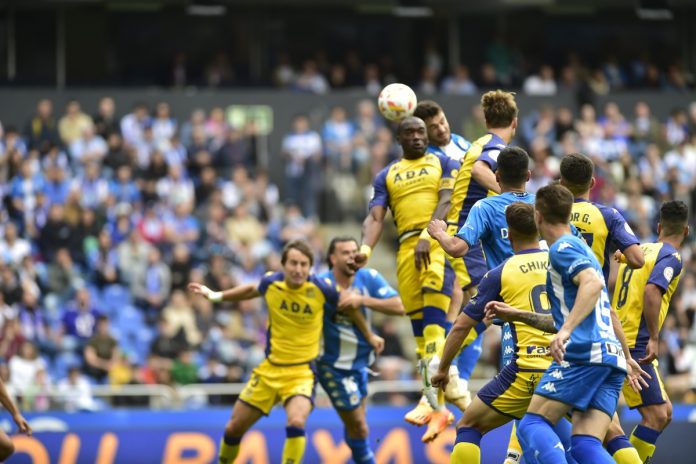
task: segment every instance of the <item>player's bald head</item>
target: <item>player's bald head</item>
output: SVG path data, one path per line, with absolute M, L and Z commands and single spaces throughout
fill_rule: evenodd
M 426 127 L 425 122 L 421 119 L 417 117 L 413 116 L 408 116 L 400 121 L 397 129 L 397 133 L 401 134 L 407 130 L 412 129 L 423 127 L 421 128 L 425 129 Z

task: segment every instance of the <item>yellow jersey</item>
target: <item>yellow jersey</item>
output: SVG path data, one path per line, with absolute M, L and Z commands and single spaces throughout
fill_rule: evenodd
M 313 275 L 301 286 L 296 289 L 289 288 L 284 279 L 284 272 L 267 274 L 260 282 L 257 289 L 265 300 L 268 310 L 268 321 L 266 355 L 268 361 L 275 365 L 296 365 L 310 362 L 318 356 L 324 311 L 333 310 L 338 303 L 339 293 L 336 287 L 327 279 L 321 279 Z
M 506 145 L 502 139 L 495 134 L 489 133 L 474 141 L 462 160 L 454 185 L 451 202 L 451 207 L 447 217 L 448 224 L 459 228 L 463 227 L 470 210 L 477 201 L 496 193 L 486 189 L 473 179 L 472 170 L 474 163 L 479 160 L 486 162 L 491 168 L 494 173 L 497 169 L 497 158 L 500 152 Z
M 509 258 L 500 265 L 489 271 L 480 282 L 477 293 L 462 311 L 473 319 L 480 322 L 485 318 L 485 305 L 491 301 L 502 301 L 518 309 L 543 314 L 551 314 L 551 305 L 546 291 L 548 258 L 548 251 L 539 249 L 530 249 L 521 251 Z M 503 356 L 513 356 L 513 361 L 520 369 L 545 370 L 551 363 L 549 346 L 553 335 L 519 322 L 509 323 L 510 331 L 504 331 L 504 337 L 508 337 L 512 340 L 503 340 L 503 345 L 508 352 L 504 352 Z
M 587 200 L 576 198 L 573 207 L 570 222 L 576 227 L 592 250 L 599 262 L 606 282 L 608 282 L 610 268 L 611 254 L 617 249 L 622 251 L 634 244 L 639 244 L 639 241 L 623 217 L 616 209 L 604 206 Z
M 649 337 L 649 333 L 643 313 L 645 288 L 649 284 L 656 285 L 663 293 L 659 314 L 658 325 L 658 330 L 661 329 L 668 310 L 671 298 L 679 282 L 682 269 L 682 261 L 679 252 L 669 244 L 659 242 L 641 245 L 645 258 L 645 263 L 643 267 L 638 269 L 632 269 L 625 264 L 621 264 L 618 271 L 618 281 L 613 297 L 613 305 L 617 312 L 630 348 L 640 354 L 646 347 Z
M 459 162 L 439 153 L 428 153 L 417 159 L 411 160 L 403 158 L 393 162 L 383 169 L 376 177 L 373 184 L 374 193 L 369 205 L 370 209 L 375 206 L 381 206 L 391 209 L 399 236 L 400 242 L 420 233 L 427 226 L 438 203 L 440 190 L 452 189 L 458 172 Z

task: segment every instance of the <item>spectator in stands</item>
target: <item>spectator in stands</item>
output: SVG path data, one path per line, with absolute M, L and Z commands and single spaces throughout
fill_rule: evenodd
M 477 91 L 476 85 L 471 78 L 468 66 L 459 63 L 454 69 L 453 73 L 450 75 L 445 77 L 441 85 L 441 92 L 446 94 L 457 95 L 474 95 Z
M 149 359 L 148 364 L 154 367 L 156 373 L 159 366 L 163 366 L 168 370 L 174 359 L 178 357 L 180 353 L 187 349 L 185 337 L 183 332 L 176 333 L 165 317 L 159 317 L 157 324 L 157 335 L 153 340 L 150 347 L 150 356 L 155 359 Z
M 109 193 L 109 184 L 107 180 L 103 178 L 101 171 L 100 163 L 95 161 L 86 163 L 83 173 L 72 180 L 71 190 L 79 192 L 80 198 L 80 204 L 83 208 L 95 210 L 100 210 L 105 207 Z
M 45 180 L 43 184 L 43 191 L 47 198 L 50 204 L 57 204 L 66 205 L 70 190 L 70 182 L 67 178 L 65 169 L 59 165 L 48 165 L 45 170 Z
M 83 376 L 78 366 L 71 366 L 68 371 L 67 377 L 58 381 L 57 388 L 58 399 L 64 410 L 69 412 L 84 411 L 93 411 L 97 409 L 97 405 L 92 395 L 91 385 L 85 376 Z
M 83 129 L 79 137 L 72 142 L 69 147 L 73 167 L 79 172 L 84 164 L 93 161 L 101 162 L 108 152 L 108 146 L 104 138 L 96 133 L 94 126 L 89 125 Z
M 175 136 L 177 129 L 177 121 L 171 116 L 169 104 L 165 102 L 160 102 L 157 105 L 154 117 L 151 124 L 153 137 L 156 147 L 160 150 L 165 151 L 171 147 L 170 140 Z
M 255 168 L 252 158 L 251 148 L 248 140 L 241 129 L 234 128 L 230 128 L 227 132 L 224 142 L 214 156 L 214 165 L 220 168 L 223 175 L 229 175 L 236 166 L 242 166 L 250 171 Z
M 186 286 L 189 281 L 189 277 L 192 267 L 191 255 L 189 249 L 183 244 L 177 244 L 173 249 L 171 261 L 169 265 L 171 273 L 171 285 L 172 291 L 177 290 L 185 290 Z
M 171 370 L 172 378 L 175 384 L 182 385 L 186 385 L 196 383 L 198 382 L 198 368 L 193 360 L 192 353 L 190 350 L 183 350 L 173 363 Z
M 302 69 L 294 83 L 294 89 L 301 92 L 317 94 L 326 94 L 330 89 L 326 79 L 318 70 L 316 62 L 312 60 L 306 60 L 303 64 Z
M 23 409 L 30 411 L 35 411 L 42 412 L 51 409 L 51 394 L 53 389 L 51 380 L 45 368 L 39 368 L 36 372 L 33 380 L 22 392 L 22 399 Z
M 316 203 L 315 199 L 319 173 L 318 168 L 322 151 L 322 143 L 320 135 L 310 129 L 309 120 L 305 115 L 297 115 L 293 120 L 292 131 L 284 137 L 282 144 L 282 153 L 286 160 L 285 173 L 288 186 L 288 201 L 293 202 L 301 206 L 302 212 L 307 218 L 316 215 Z
M 118 269 L 125 283 L 132 287 L 134 284 L 134 276 L 139 275 L 143 275 L 145 271 L 145 263 L 147 263 L 148 257 L 152 248 L 148 243 L 143 240 L 139 231 L 136 229 L 130 232 L 128 239 L 122 243 L 117 247 L 118 259 Z
M 22 334 L 21 328 L 18 320 L 16 316 L 12 318 L 6 318 L 0 333 L 0 373 L 7 368 L 6 359 L 12 359 L 20 350 L 22 345 L 26 340 Z M 7 379 L 3 378 L 1 380 L 7 384 Z
M 84 284 L 82 276 L 78 266 L 75 263 L 69 252 L 68 248 L 60 248 L 56 251 L 54 260 L 48 265 L 46 286 L 49 291 L 58 297 L 62 303 L 73 294 L 74 289 Z
M 152 247 L 149 251 L 147 259 L 146 266 L 130 270 L 133 274 L 130 288 L 137 305 L 145 311 L 145 314 L 149 321 L 155 321 L 159 313 L 169 296 L 171 289 L 171 272 L 169 268 L 162 260 L 161 252 L 156 248 Z
M 37 372 L 41 370 L 45 370 L 47 366 L 45 360 L 39 356 L 39 353 L 36 345 L 30 341 L 25 341 L 22 344 L 18 353 L 10 359 L 9 364 L 10 383 L 17 394 L 22 396 L 22 392 L 26 391 L 35 380 Z
M 120 134 L 120 126 L 115 115 L 115 103 L 112 97 L 102 97 L 99 102 L 97 112 L 93 117 L 95 133 L 105 140 L 106 140 L 113 134 Z
M 195 194 L 193 182 L 187 178 L 182 167 L 175 165 L 170 165 L 167 176 L 161 179 L 157 183 L 157 195 L 167 206 L 171 207 L 182 203 L 193 204 L 195 199 L 194 194 Z
M 95 284 L 101 289 L 108 285 L 119 283 L 120 279 L 119 276 L 118 253 L 112 242 L 109 230 L 105 228 L 99 232 L 97 247 L 93 252 L 88 254 L 88 264 L 87 268 Z
M 76 291 L 74 299 L 67 304 L 62 310 L 61 325 L 57 335 L 59 345 L 65 351 L 69 351 L 77 353 L 82 353 L 87 342 L 95 335 L 95 331 L 98 318 L 101 314 L 96 307 L 92 304 L 89 290 L 86 288 L 81 288 Z
M 10 192 L 12 211 L 12 215 L 18 219 L 22 224 L 31 218 L 37 202 L 37 195 L 43 191 L 45 183 L 43 176 L 34 170 L 33 164 L 31 159 L 25 158 L 21 163 L 19 172 L 17 176 L 13 178 L 9 186 Z
M 112 180 L 109 186 L 110 200 L 108 201 L 112 204 L 122 203 L 131 204 L 139 202 L 141 198 L 141 193 L 133 178 L 131 166 L 125 165 L 118 168 L 116 178 Z
M 30 256 L 31 252 L 31 246 L 29 242 L 23 238 L 18 236 L 18 230 L 16 224 L 12 222 L 10 222 L 5 225 L 3 237 L 0 241 L 0 258 L 3 263 L 15 266 L 18 266 L 25 257 Z
M 101 383 L 105 381 L 115 358 L 118 349 L 118 341 L 110 334 L 110 325 L 108 317 L 104 315 L 100 315 L 97 320 L 96 330 L 94 336 L 88 340 L 84 350 L 84 362 L 83 371 L 95 380 Z
M 23 134 L 29 149 L 37 150 L 42 153 L 47 152 L 50 146 L 55 146 L 60 145 L 61 139 L 58 130 L 58 125 L 53 116 L 53 105 L 51 101 L 47 99 L 41 99 L 37 105 L 36 115 L 27 122 Z
M 150 118 L 148 109 L 146 104 L 142 103 L 137 103 L 134 107 L 131 113 L 127 114 L 121 119 L 120 126 L 124 144 L 128 147 L 133 147 L 138 145 L 142 140 L 145 127 L 150 124 Z
M 103 160 L 105 178 L 110 179 L 118 169 L 122 166 L 131 164 L 131 160 L 129 155 L 123 145 L 123 140 L 120 134 L 114 132 L 109 135 L 107 139 L 108 150 Z
M 204 130 L 206 115 L 205 110 L 199 108 L 192 111 L 189 119 L 182 124 L 179 131 L 179 135 L 181 142 L 185 147 L 189 148 L 193 140 L 193 130 L 200 129 Z
M 186 294 L 183 290 L 177 289 L 172 292 L 169 302 L 162 312 L 162 317 L 166 319 L 173 333 L 177 334 L 181 331 L 184 335 L 187 346 L 191 348 L 196 348 L 202 341 L 202 337 L 197 327 L 194 311 Z
M 544 64 L 540 66 L 538 74 L 533 74 L 526 78 L 523 85 L 523 92 L 529 95 L 540 96 L 554 96 L 557 92 L 557 86 L 555 81 L 553 68 L 549 64 Z
M 82 112 L 80 103 L 76 100 L 70 100 L 66 106 L 66 111 L 64 116 L 60 119 L 58 127 L 60 136 L 62 141 L 65 145 L 69 146 L 81 136 L 87 128 L 91 128 L 93 124 L 91 117 Z

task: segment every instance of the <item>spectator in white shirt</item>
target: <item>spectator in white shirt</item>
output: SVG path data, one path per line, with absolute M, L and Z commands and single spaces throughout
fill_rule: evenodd
M 18 236 L 17 226 L 14 223 L 10 222 L 6 224 L 4 231 L 4 239 L 0 241 L 0 258 L 4 263 L 19 266 L 22 260 L 31 253 L 31 247 L 28 241 Z
M 551 96 L 557 94 L 557 86 L 554 77 L 554 72 L 552 67 L 548 65 L 543 65 L 540 67 L 539 74 L 531 75 L 524 81 L 523 87 L 524 93 L 529 95 L 544 96 Z

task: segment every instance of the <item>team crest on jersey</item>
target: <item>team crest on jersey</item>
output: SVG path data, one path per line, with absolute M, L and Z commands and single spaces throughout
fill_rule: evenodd
M 674 275 L 674 269 L 671 267 L 666 267 L 663 272 L 663 275 L 666 280 L 666 281 L 671 282 L 672 279 Z
M 307 288 L 306 291 L 306 296 L 309 298 L 314 298 L 315 296 L 315 289 L 313 288 Z

